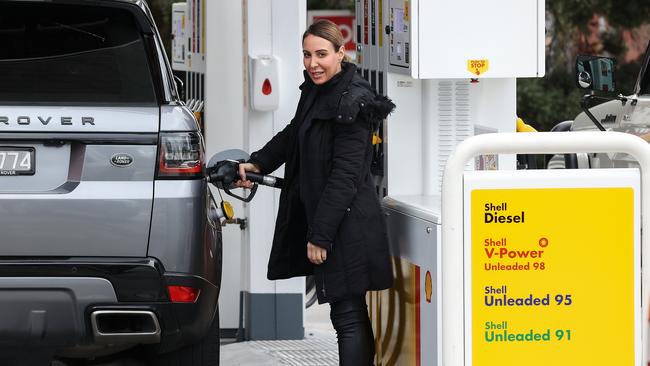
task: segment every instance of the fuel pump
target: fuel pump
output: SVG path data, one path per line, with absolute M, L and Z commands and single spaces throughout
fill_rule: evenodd
M 478 0 L 443 2 L 420 0 L 356 0 L 356 24 L 357 58 L 361 74 L 378 92 L 391 98 L 397 107 L 378 130 L 373 168 L 378 193 L 383 199 L 396 279 L 394 289 L 369 294 L 368 300 L 377 346 L 376 365 L 441 365 L 441 300 L 441 226 L 442 178 L 447 160 L 458 144 L 474 135 L 516 131 L 516 77 L 543 77 L 545 69 L 544 49 L 545 39 L 544 2 L 532 0 L 503 0 L 497 8 L 491 3 Z M 479 156 L 466 168 L 470 170 L 515 169 L 515 155 L 486 155 Z

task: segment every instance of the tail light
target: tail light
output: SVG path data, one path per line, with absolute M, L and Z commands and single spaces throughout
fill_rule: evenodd
M 161 133 L 159 147 L 159 160 L 157 178 L 165 179 L 184 178 L 199 178 L 203 177 L 203 173 L 204 157 L 201 136 L 198 132 L 176 132 L 174 133 Z
M 175 303 L 194 303 L 198 298 L 200 293 L 200 289 L 184 286 L 175 286 L 171 285 L 167 286 L 169 295 L 171 301 Z

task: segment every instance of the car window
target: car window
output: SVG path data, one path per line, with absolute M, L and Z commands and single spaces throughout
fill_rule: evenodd
M 0 2 L 0 104 L 23 103 L 73 103 L 156 104 L 156 96 L 148 61 L 145 42 L 132 14 L 123 9 L 83 5 L 69 5 L 48 3 Z

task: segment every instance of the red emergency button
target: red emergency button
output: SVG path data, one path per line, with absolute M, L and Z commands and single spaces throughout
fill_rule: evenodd
M 266 80 L 265 78 L 262 88 L 262 92 L 264 95 L 268 95 L 271 94 L 272 90 L 272 87 L 270 82 L 268 78 Z

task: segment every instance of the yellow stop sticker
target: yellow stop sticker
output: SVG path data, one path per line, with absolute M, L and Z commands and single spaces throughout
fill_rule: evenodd
M 475 60 L 468 60 L 467 63 L 467 67 L 468 71 L 478 76 L 488 71 L 489 63 L 490 62 L 486 59 L 479 59 Z

